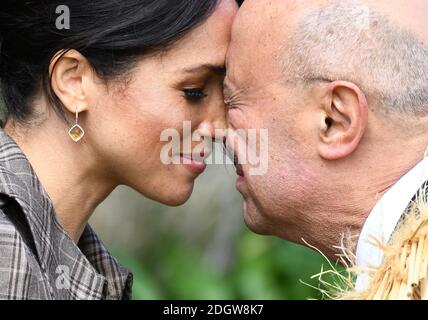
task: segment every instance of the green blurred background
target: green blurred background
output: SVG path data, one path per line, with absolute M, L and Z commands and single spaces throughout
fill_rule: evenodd
M 91 222 L 93 226 L 113 254 L 134 273 L 134 299 L 297 299 L 320 298 L 319 294 L 308 286 L 301 284 L 300 280 L 317 286 L 316 280 L 310 280 L 311 275 L 318 273 L 325 262 L 319 255 L 306 248 L 276 238 L 255 235 L 245 227 L 241 211 L 242 203 L 240 194 L 234 188 L 235 173 L 232 166 L 212 165 L 197 181 L 193 196 L 186 205 L 176 208 L 169 208 L 145 199 L 140 195 L 125 187 L 119 187 L 98 209 Z

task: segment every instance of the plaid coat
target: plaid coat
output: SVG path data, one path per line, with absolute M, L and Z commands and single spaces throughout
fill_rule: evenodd
M 105 299 L 131 299 L 132 275 L 112 257 L 93 231 L 90 226 L 87 226 L 78 244 L 72 240 L 57 220 L 52 203 L 33 170 L 29 162 L 19 147 L 4 131 L 0 129 L 0 299 L 86 299 L 90 300 Z

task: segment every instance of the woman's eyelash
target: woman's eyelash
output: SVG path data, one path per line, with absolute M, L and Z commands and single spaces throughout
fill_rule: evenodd
M 185 95 L 185 98 L 191 101 L 199 101 L 207 97 L 208 95 L 204 93 L 202 89 L 184 89 L 183 91 Z

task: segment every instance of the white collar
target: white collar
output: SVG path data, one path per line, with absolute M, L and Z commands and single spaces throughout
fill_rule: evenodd
M 388 242 L 392 235 L 400 219 L 410 202 L 424 182 L 428 180 L 428 158 L 425 158 L 398 181 L 391 189 L 387 191 L 376 205 L 371 212 L 364 225 L 358 241 L 356 255 L 356 261 L 357 267 L 366 270 L 367 267 L 376 267 L 381 264 L 383 257 L 383 252 L 377 247 L 370 244 L 371 237 L 374 237 L 382 241 Z M 356 288 L 357 291 L 362 291 L 367 288 L 369 279 L 367 273 L 362 273 L 357 277 Z

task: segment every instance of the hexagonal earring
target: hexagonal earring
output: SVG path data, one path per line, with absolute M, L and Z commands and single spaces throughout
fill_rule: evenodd
M 79 114 L 76 106 L 76 114 L 75 125 L 70 129 L 68 133 L 72 140 L 77 143 L 78 142 L 82 139 L 85 134 L 84 130 L 83 129 L 78 123 L 78 116 Z

